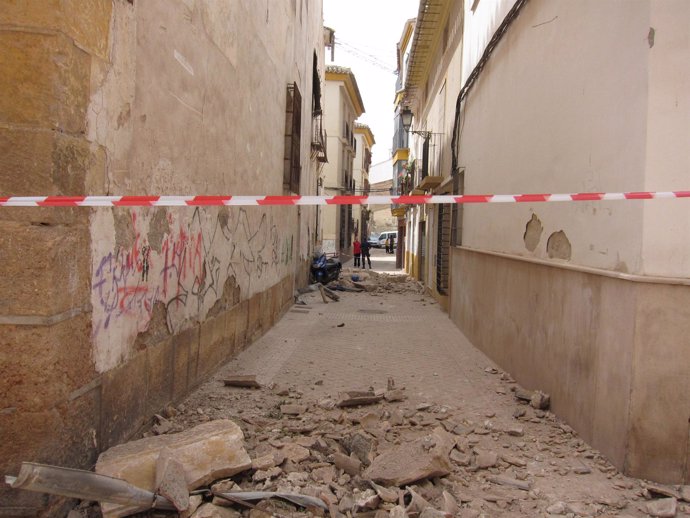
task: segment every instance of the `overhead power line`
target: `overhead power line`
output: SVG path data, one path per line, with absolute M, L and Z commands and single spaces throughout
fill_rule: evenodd
M 352 55 L 389 73 L 396 74 L 397 72 L 390 64 L 378 56 L 367 52 L 355 46 L 340 39 L 336 38 L 335 44 L 340 47 L 342 51 Z

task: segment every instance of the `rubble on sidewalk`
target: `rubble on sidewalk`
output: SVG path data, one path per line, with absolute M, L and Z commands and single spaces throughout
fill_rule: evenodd
M 251 460 L 244 447 L 244 436 L 239 426 L 230 420 L 217 420 L 201 424 L 178 434 L 169 434 L 146 438 L 119 445 L 107 450 L 100 455 L 95 468 L 96 473 L 124 480 L 139 488 L 151 491 L 156 491 L 156 466 L 162 451 L 167 450 L 167 454 L 183 467 L 188 489 L 195 489 L 220 478 L 227 477 L 251 468 Z M 102 507 L 104 516 L 122 516 L 127 508 L 116 504 L 104 504 Z
M 455 443 L 453 437 L 442 429 L 438 428 L 430 435 L 396 447 L 375 458 L 370 467 L 363 473 L 366 478 L 381 484 L 395 486 L 401 486 L 424 479 L 448 475 L 452 469 L 449 458 L 449 454 Z
M 258 390 L 228 389 L 220 375 L 216 384 L 163 414 L 173 430 L 185 430 L 177 435 L 169 433 L 119 446 L 103 454 L 99 464 L 121 462 L 121 473 L 145 460 L 139 475 L 150 473 L 151 482 L 136 482 L 174 500 L 184 518 L 290 516 L 383 517 L 500 516 L 623 516 L 622 509 L 631 516 L 667 516 L 674 501 L 681 514 L 686 504 L 671 498 L 645 502 L 642 498 L 684 494 L 684 490 L 653 484 L 637 485 L 622 477 L 601 455 L 587 446 L 572 429 L 544 410 L 530 406 L 535 392 L 519 392 L 523 399 L 513 399 L 509 377 L 492 378 L 506 388 L 505 407 L 465 409 L 474 402 L 462 402 L 456 407 L 440 405 L 432 399 L 397 385 L 391 377 L 376 388 L 338 393 L 318 390 L 309 398 L 309 391 L 324 385 L 311 383 L 302 388 L 272 384 Z M 195 442 L 197 451 L 215 435 L 210 430 L 226 417 L 228 423 L 216 432 L 236 437 L 237 470 L 222 471 L 207 464 L 202 473 L 197 459 L 188 459 L 178 451 Z M 202 491 L 184 500 L 173 463 L 167 486 L 155 480 L 155 468 L 148 465 L 147 455 L 153 450 L 178 463 Z M 542 484 L 551 477 L 562 481 L 570 489 L 591 479 L 607 489 L 590 495 L 552 494 Z M 271 495 L 272 500 L 240 500 L 247 494 Z M 112 506 L 102 505 L 105 517 L 112 516 Z M 293 495 L 293 500 L 273 500 L 280 495 Z M 223 454 L 218 460 L 227 461 L 232 455 Z M 566 454 L 569 446 L 576 458 Z
M 360 270 L 356 268 L 344 268 L 341 272 L 340 278 L 336 281 L 331 282 L 328 286 L 334 289 L 340 289 L 343 291 L 354 291 L 365 292 L 372 295 L 376 295 L 386 293 L 423 293 L 424 286 L 405 274 L 395 274 L 383 273 L 372 270 Z

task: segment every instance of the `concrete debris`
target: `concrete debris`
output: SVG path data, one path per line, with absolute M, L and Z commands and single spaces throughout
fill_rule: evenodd
M 379 402 L 384 398 L 383 394 L 379 395 L 376 394 L 372 391 L 347 391 L 339 394 L 339 399 L 335 406 L 342 407 L 340 408 L 346 407 L 366 405 L 375 404 Z
M 426 500 L 423 496 L 416 492 L 415 492 L 413 488 L 408 488 L 407 491 L 411 497 L 410 502 L 406 508 L 407 514 L 417 514 L 422 512 L 427 509 L 432 508 L 431 503 Z
M 172 457 L 184 467 L 186 481 L 189 489 L 194 489 L 218 479 L 231 476 L 251 468 L 251 460 L 244 447 L 244 436 L 241 429 L 232 421 L 224 419 L 204 423 L 181 433 L 163 435 L 141 439 L 113 447 L 101 454 L 96 465 L 97 473 L 124 480 L 140 488 L 152 491 L 156 490 L 155 477 L 157 460 L 163 450 L 168 449 Z M 121 506 L 112 504 L 103 504 L 102 509 L 105 517 L 119 515 L 127 510 Z
M 677 512 L 677 502 L 676 498 L 671 497 L 669 498 L 663 498 L 649 502 L 646 506 L 646 511 L 650 516 L 662 518 L 671 518 L 676 516 Z
M 685 501 L 686 502 L 690 503 L 690 485 L 686 485 L 681 487 L 680 494 L 681 499 Z
M 525 467 L 527 463 L 523 460 L 515 456 L 508 454 L 503 453 L 502 455 L 501 453 L 501 459 L 505 462 L 511 465 L 519 467 Z
M 565 515 L 567 511 L 566 503 L 562 502 L 557 502 L 546 508 L 546 512 L 551 515 Z
M 588 504 L 581 502 L 570 502 L 566 504 L 566 511 L 571 514 L 577 516 L 589 517 L 595 514 Z
M 310 457 L 310 451 L 306 448 L 295 443 L 288 443 L 282 446 L 280 451 L 285 457 L 287 459 L 297 464 L 306 460 Z
M 203 503 L 203 497 L 200 495 L 191 495 L 189 498 L 189 502 L 188 509 L 180 513 L 180 518 L 190 518 L 195 512 Z
M 419 513 L 419 518 L 452 518 L 452 515 L 432 508 L 426 508 L 420 515 Z
M 530 406 L 536 409 L 541 410 L 548 410 L 550 406 L 550 396 L 540 391 L 535 391 L 532 395 L 530 399 Z
M 257 470 L 267 470 L 283 463 L 285 459 L 285 454 L 278 451 L 273 452 L 257 458 L 252 461 L 252 469 Z
M 261 384 L 257 381 L 255 375 L 238 375 L 224 378 L 223 382 L 225 386 L 229 386 L 247 388 L 261 388 Z
M 404 507 L 400 506 L 395 506 L 394 508 L 390 510 L 389 514 L 390 518 L 408 518 L 408 515 Z
M 257 470 L 252 477 L 253 481 L 257 482 L 261 482 L 272 479 L 278 477 L 283 474 L 283 470 L 279 467 L 275 467 L 265 470 Z
M 384 399 L 389 402 L 393 402 L 404 401 L 406 398 L 406 396 L 403 389 L 393 389 L 387 390 L 384 394 Z
M 380 503 L 380 498 L 376 492 L 372 489 L 368 489 L 363 492 L 359 494 L 355 502 L 355 510 L 373 510 L 377 509 Z
M 352 476 L 359 475 L 362 465 L 361 461 L 352 454 L 349 457 L 343 454 L 339 453 L 334 453 L 334 463 L 337 469 L 341 469 L 347 474 Z
M 498 485 L 507 486 L 519 489 L 525 491 L 529 491 L 531 487 L 529 483 L 508 477 L 502 476 L 491 476 L 486 479 L 493 483 Z
M 217 506 L 210 503 L 205 503 L 198 508 L 191 516 L 191 518 L 240 518 L 241 514 L 237 511 L 230 508 Z
M 280 407 L 281 413 L 287 415 L 298 415 L 306 412 L 308 408 L 304 405 L 298 404 L 285 404 Z
M 185 476 L 185 471 L 183 465 L 174 458 L 172 452 L 167 448 L 163 448 L 156 462 L 156 479 L 155 483 L 156 493 L 161 495 L 173 503 L 178 512 L 186 511 L 189 507 L 189 492 Z
M 151 430 L 154 435 L 162 435 L 170 432 L 173 430 L 173 426 L 171 422 L 163 416 L 157 414 L 153 417 L 156 419 L 157 423 L 152 426 Z
M 372 481 L 370 481 L 370 484 L 377 493 L 383 502 L 394 503 L 398 501 L 399 496 L 397 488 L 395 489 L 387 488 L 379 485 Z
M 181 517 L 234 516 L 261 518 L 272 516 L 324 516 L 324 508 L 332 517 L 413 518 L 504 516 L 623 516 L 620 511 L 627 507 L 631 515 L 648 510 L 654 516 L 665 516 L 674 499 L 650 500 L 659 496 L 683 498 L 690 490 L 628 481 L 598 453 L 585 444 L 572 429 L 548 412 L 548 394 L 521 389 L 498 369 L 477 365 L 481 378 L 490 383 L 488 398 L 512 389 L 516 400 L 502 398 L 505 404 L 480 400 L 459 400 L 460 408 L 453 408 L 448 401 L 419 390 L 415 380 L 407 391 L 384 373 L 382 388 L 337 393 L 326 391 L 334 380 L 314 361 L 310 367 L 299 372 L 305 379 L 300 391 L 294 379 L 261 391 L 229 390 L 215 383 L 212 389 L 175 408 L 166 409 L 156 421 L 159 445 L 154 461 L 162 462 L 166 455 L 184 469 L 184 481 L 190 468 L 182 455 L 165 441 L 177 437 L 170 432 L 185 429 L 197 437 L 195 425 L 221 417 L 232 417 L 242 430 L 237 441 L 248 453 L 234 475 L 193 475 L 203 485 L 212 483 L 211 491 L 192 495 Z M 316 499 L 320 504 L 292 501 L 250 501 L 252 508 L 238 503 L 239 497 L 219 496 L 249 493 L 281 493 Z M 157 488 L 181 509 L 184 505 L 179 474 L 169 480 L 177 480 L 176 491 L 163 489 L 163 484 L 151 482 L 151 496 Z M 375 284 L 378 290 L 405 286 L 407 282 L 394 282 L 369 271 L 359 282 Z M 681 502 L 676 508 L 681 515 L 686 506 Z M 421 373 L 430 376 L 441 369 Z M 242 383 L 242 377 L 228 377 Z
M 475 462 L 476 466 L 480 469 L 485 469 L 493 467 L 497 464 L 498 460 L 498 456 L 495 452 L 489 451 L 479 450 L 475 450 Z
M 674 498 L 677 500 L 682 498 L 680 492 L 674 489 L 660 485 L 654 484 L 645 484 L 645 489 L 649 492 L 650 498 L 669 497 Z
M 349 454 L 356 456 L 364 466 L 369 466 L 373 460 L 375 448 L 373 439 L 362 433 L 356 433 L 352 435 L 345 437 L 341 442 Z
M 402 486 L 423 479 L 448 475 L 452 469 L 448 456 L 455 443 L 455 439 L 441 428 L 437 428 L 433 434 L 393 448 L 375 458 L 371 465 L 364 473 L 364 478 L 386 485 Z

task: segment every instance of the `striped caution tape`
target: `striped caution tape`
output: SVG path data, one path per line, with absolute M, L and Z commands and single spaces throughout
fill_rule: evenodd
M 0 197 L 0 207 L 87 207 L 110 206 L 145 207 L 178 206 L 243 206 L 318 205 L 413 204 L 523 203 L 578 201 L 600 201 L 690 198 L 690 191 L 659 191 L 653 192 L 538 194 L 492 195 L 441 195 L 377 196 L 358 195 L 314 196 L 70 196 Z

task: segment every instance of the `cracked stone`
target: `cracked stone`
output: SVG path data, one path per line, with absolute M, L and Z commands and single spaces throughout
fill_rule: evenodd
M 664 498 L 652 501 L 646 504 L 646 512 L 653 517 L 666 518 L 671 518 L 676 516 L 677 510 L 677 500 L 672 497 L 670 498 Z

